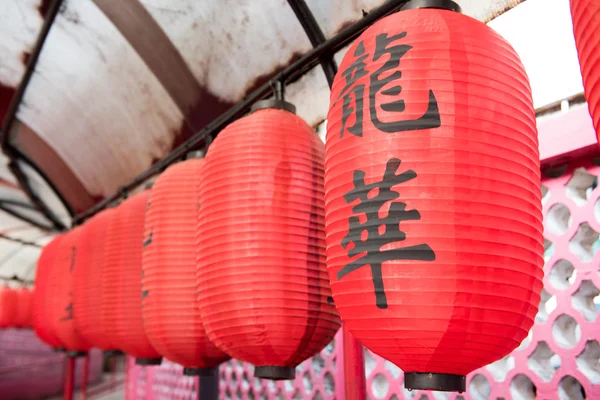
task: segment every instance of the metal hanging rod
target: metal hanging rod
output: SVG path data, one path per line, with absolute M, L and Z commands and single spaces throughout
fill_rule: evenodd
M 19 277 L 15 275 L 11 276 L 13 277 L 6 277 L 0 276 L 0 281 L 9 282 L 11 281 L 16 282 L 23 284 L 32 284 L 35 282 L 32 280 L 26 280 Z
M 35 247 L 37 248 L 41 248 L 44 247 L 36 243 L 16 238 L 11 237 L 4 234 L 0 233 L 0 239 L 10 241 L 27 246 Z
M 246 114 L 254 103 L 266 98 L 271 94 L 274 83 L 278 81 L 287 84 L 295 81 L 318 65 L 326 54 L 334 54 L 349 44 L 365 30 L 376 21 L 398 10 L 408 2 L 407 0 L 389 0 L 381 6 L 369 13 L 365 17 L 344 29 L 336 35 L 315 47 L 260 87 L 248 95 L 240 102 L 222 114 L 201 130 L 192 136 L 152 166 L 137 176 L 133 180 L 119 188 L 116 192 L 75 217 L 74 224 L 78 224 L 105 208 L 110 204 L 124 195 L 142 184 L 151 177 L 161 172 L 173 163 L 184 158 L 188 152 L 202 146 L 206 141 L 211 140 L 223 129 L 232 122 Z

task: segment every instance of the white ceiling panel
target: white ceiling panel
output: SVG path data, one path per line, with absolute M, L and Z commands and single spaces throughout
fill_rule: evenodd
M 42 0 L 0 0 L 0 84 L 11 87 L 17 87 L 25 71 L 25 60 L 26 54 L 30 53 L 34 45 L 43 22 L 39 9 Z
M 40 135 L 65 161 L 92 195 L 101 196 L 111 193 L 121 184 L 152 164 L 154 160 L 162 156 L 170 149 L 181 124 L 182 116 L 168 95 L 137 54 L 99 9 L 89 0 L 69 0 L 63 4 L 48 37 L 18 113 L 18 117 Z

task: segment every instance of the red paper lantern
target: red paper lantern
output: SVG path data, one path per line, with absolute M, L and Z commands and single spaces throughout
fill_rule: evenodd
M 105 250 L 109 225 L 115 209 L 108 209 L 94 216 L 83 226 L 79 245 L 79 249 L 74 268 L 73 309 L 75 326 L 83 338 L 93 346 L 105 350 L 113 350 L 118 347 L 110 340 L 115 336 L 106 333 L 112 329 L 106 326 L 106 322 L 104 318 L 103 269 L 105 258 Z M 107 282 L 107 285 L 115 285 L 115 281 Z M 114 309 L 107 312 L 115 313 Z
M 54 325 L 51 321 L 52 315 L 50 311 L 51 302 L 48 291 L 49 285 L 49 280 L 55 261 L 55 259 L 61 246 L 61 242 L 65 235 L 63 234 L 57 236 L 50 242 L 43 249 L 38 260 L 36 274 L 32 303 L 32 323 L 37 336 L 44 342 L 56 349 L 65 347 L 58 337 L 54 329 Z
M 73 300 L 72 296 L 74 267 L 79 253 L 79 240 L 83 229 L 79 227 L 65 234 L 61 241 L 54 259 L 50 274 L 47 278 L 47 300 L 48 304 L 47 309 L 50 315 L 51 323 L 54 327 L 54 331 L 66 350 L 74 355 L 79 352 L 85 352 L 89 350 L 91 346 L 79 333 L 76 329 L 73 316 Z
M 150 191 L 145 191 L 126 200 L 117 207 L 110 220 L 105 255 L 105 262 L 103 270 L 103 284 L 104 322 L 110 333 L 109 341 L 117 345 L 119 349 L 133 357 L 137 358 L 136 363 L 144 365 L 153 365 L 160 364 L 161 360 L 160 355 L 150 343 L 145 333 L 142 320 L 141 299 L 142 247 L 144 236 L 144 217 Z
M 571 10 L 575 40 L 578 53 L 585 91 L 585 95 L 597 134 L 600 133 L 600 3 L 596 0 L 570 0 Z
M 17 305 L 18 303 L 17 292 L 11 288 L 7 286 L 0 286 L 0 328 L 6 328 L 15 327 L 17 322 Z
M 291 112 L 280 109 L 260 109 L 226 127 L 212 144 L 207 155 L 200 187 L 201 205 L 199 215 L 197 249 L 197 278 L 201 315 L 210 340 L 231 356 L 256 365 L 255 376 L 273 379 L 290 379 L 294 377 L 294 366 L 316 354 L 332 340 L 341 323 L 334 306 L 327 301 L 330 293 L 325 267 L 323 219 L 323 146 L 316 134 L 304 121 Z
M 202 369 L 214 368 L 230 357 L 210 342 L 205 332 L 200 315 L 195 278 L 196 274 L 196 258 L 195 254 L 197 217 L 199 200 L 198 183 L 204 160 L 192 159 L 172 166 L 159 176 L 152 189 L 145 220 L 145 237 L 143 253 L 142 288 L 142 304 L 145 332 L 156 350 L 163 356 L 172 361 L 183 365 L 187 374 L 203 373 Z
M 32 293 L 30 289 L 23 287 L 16 291 L 17 305 L 16 309 L 15 326 L 19 328 L 30 328 L 32 325 Z
M 519 57 L 507 42 L 485 24 L 454 11 L 438 9 L 408 9 L 382 19 L 364 32 L 348 49 L 332 87 L 325 156 L 325 197 L 328 270 L 335 304 L 347 328 L 368 348 L 404 369 L 407 388 L 464 391 L 466 374 L 505 356 L 518 346 L 533 325 L 542 287 L 543 246 L 539 158 L 535 116 L 529 83 Z

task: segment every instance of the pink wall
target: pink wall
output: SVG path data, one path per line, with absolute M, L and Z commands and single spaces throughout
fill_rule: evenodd
M 37 338 L 32 330 L 2 329 L 0 333 L 0 399 L 4 400 L 13 399 L 37 399 L 58 394 L 62 391 L 63 387 L 65 360 L 64 354 L 55 352 Z M 102 375 L 102 355 L 99 350 L 94 350 L 91 355 L 90 366 L 90 374 L 88 382 L 92 383 L 99 381 Z M 81 372 L 82 361 L 78 361 L 77 383 Z

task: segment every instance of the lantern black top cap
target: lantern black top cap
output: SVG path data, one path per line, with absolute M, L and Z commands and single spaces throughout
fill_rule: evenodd
M 441 9 L 458 12 L 462 12 L 460 5 L 455 2 L 451 0 L 411 0 L 401 8 L 401 11 L 406 10 L 412 9 L 429 8 Z
M 270 108 L 284 110 L 296 114 L 296 107 L 292 104 L 285 101 L 285 87 L 284 83 L 280 80 L 276 80 L 271 82 L 271 86 L 273 91 L 273 98 L 268 99 L 259 101 L 252 106 L 251 111 L 252 112 L 262 109 Z
M 263 100 L 256 103 L 252 106 L 251 111 L 252 113 L 258 110 L 271 108 L 272 109 L 277 109 L 284 110 L 290 112 L 294 114 L 296 113 L 296 107 L 291 103 L 284 101 L 286 100 L 270 99 L 266 99 L 268 100 Z

